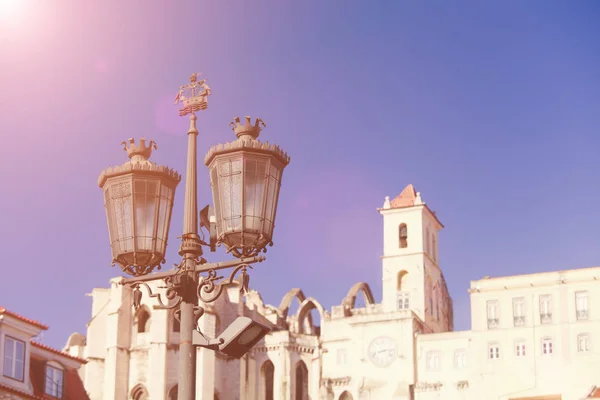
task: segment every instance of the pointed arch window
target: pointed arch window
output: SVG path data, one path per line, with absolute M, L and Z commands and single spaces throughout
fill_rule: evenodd
M 172 320 L 173 318 L 172 325 L 172 331 L 175 333 L 179 333 L 180 331 L 180 322 L 178 318 L 176 317 L 175 313 L 172 313 Z
M 149 327 L 150 313 L 145 308 L 141 308 L 138 313 L 137 316 L 137 333 L 144 333 L 149 331 Z
M 405 310 L 410 308 L 410 294 L 408 290 L 407 283 L 407 278 L 408 272 L 404 270 L 397 273 L 397 310 Z
M 300 361 L 296 366 L 295 375 L 295 395 L 294 400 L 309 400 L 308 393 L 308 371 L 306 366 L 304 362 Z
M 178 398 L 178 386 L 177 384 L 171 388 L 168 394 L 168 400 L 177 400 Z
M 134 400 L 149 400 L 149 395 L 146 389 L 142 384 L 137 384 L 133 389 L 131 393 L 131 399 Z
M 263 390 L 262 388 L 263 395 L 260 400 L 274 400 L 274 367 L 273 363 L 269 360 L 264 362 L 264 363 L 261 369 L 262 380 Z
M 353 400 L 353 396 L 347 391 L 345 391 L 340 395 L 339 400 Z
M 407 246 L 408 235 L 407 226 L 405 223 L 401 223 L 399 227 L 399 247 L 402 248 L 406 248 Z

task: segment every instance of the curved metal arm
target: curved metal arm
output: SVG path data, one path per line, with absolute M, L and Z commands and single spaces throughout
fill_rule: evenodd
M 156 298 L 160 305 L 154 305 L 152 309 L 172 309 L 178 307 L 182 301 L 182 297 L 178 295 L 174 287 L 170 286 L 158 287 L 161 288 L 165 288 L 167 289 L 164 295 L 167 300 L 166 304 L 162 301 L 161 293 L 154 293 L 149 285 L 144 282 L 138 282 L 130 284 L 124 284 L 128 286 L 133 286 L 134 290 L 133 292 L 134 302 L 133 306 L 136 311 L 140 308 L 141 304 L 142 294 L 141 290 L 139 288 L 140 285 L 144 286 L 148 292 L 149 298 Z M 169 278 L 165 278 L 165 281 L 172 280 Z M 170 302 L 175 299 L 174 303 Z
M 228 279 L 227 279 L 215 285 L 215 281 L 225 278 L 222 276 L 217 276 L 216 270 L 212 269 L 208 271 L 208 276 L 203 278 L 198 284 L 197 291 L 198 298 L 205 303 L 211 303 L 217 300 L 220 296 L 224 288 L 232 285 L 236 275 L 242 269 L 242 286 L 239 290 L 244 293 L 248 291 L 249 276 L 246 271 L 248 267 L 252 270 L 252 266 L 248 264 L 241 264 L 233 270 Z

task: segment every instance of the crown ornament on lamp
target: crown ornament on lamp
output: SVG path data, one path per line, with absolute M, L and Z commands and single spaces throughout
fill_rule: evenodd
M 232 128 L 238 138 L 243 140 L 246 139 L 257 139 L 262 129 L 262 128 L 266 128 L 266 124 L 261 118 L 256 118 L 255 124 L 252 125 L 250 116 L 245 116 L 245 120 L 244 124 L 242 124 L 239 117 L 235 117 L 231 123 L 229 124 Z
M 156 143 L 152 140 L 149 141 L 148 145 L 146 145 L 146 138 L 140 138 L 139 145 L 135 145 L 135 141 L 132 137 L 127 140 L 122 142 L 123 148 L 127 153 L 128 157 L 133 161 L 147 161 L 150 157 L 154 148 L 154 150 L 158 149 Z

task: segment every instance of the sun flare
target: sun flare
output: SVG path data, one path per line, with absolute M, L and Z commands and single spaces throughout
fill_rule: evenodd
M 4 20 L 10 19 L 15 17 L 19 14 L 23 7 L 24 0 L 0 0 L 0 18 Z

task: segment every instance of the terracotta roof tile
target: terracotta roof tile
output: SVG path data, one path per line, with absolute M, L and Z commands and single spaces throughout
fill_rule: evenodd
M 84 364 L 87 363 L 87 360 L 77 357 L 73 356 L 69 354 L 53 348 L 38 342 L 31 341 L 31 345 L 35 347 L 37 347 L 61 356 L 74 360 Z
M 43 398 L 36 395 L 33 395 L 18 389 L 16 389 L 10 386 L 2 384 L 0 384 L 0 394 L 3 393 L 9 393 L 18 395 L 24 398 L 24 400 L 43 400 Z
M 596 399 L 596 398 L 600 399 L 600 387 L 596 387 L 588 397 L 588 399 Z
M 45 325 L 37 321 L 27 318 L 15 313 L 10 311 L 5 308 L 0 306 L 0 315 L 7 315 L 25 322 L 35 326 L 43 330 L 48 330 L 48 326 Z
M 391 208 L 396 208 L 409 207 L 414 205 L 417 196 L 417 192 L 412 184 L 407 185 L 400 194 L 390 202 Z

